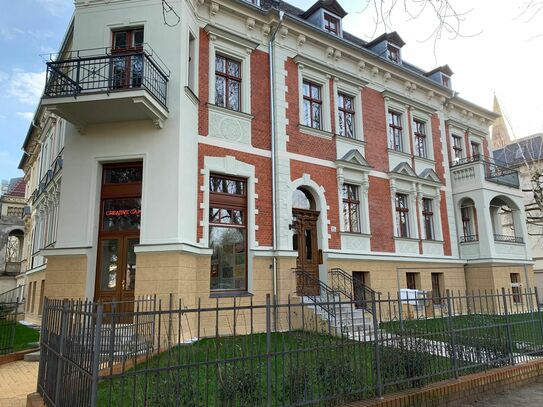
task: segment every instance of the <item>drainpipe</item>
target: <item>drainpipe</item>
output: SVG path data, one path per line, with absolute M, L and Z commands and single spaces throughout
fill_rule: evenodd
M 277 233 L 278 229 L 276 203 L 277 195 L 276 191 L 277 187 L 276 172 L 276 156 L 277 152 L 276 145 L 276 114 L 275 97 L 274 74 L 274 49 L 273 45 L 278 31 L 283 22 L 284 15 L 284 11 L 279 11 L 279 22 L 272 33 L 268 43 L 269 65 L 270 91 L 270 104 L 271 126 L 271 144 L 272 184 L 272 221 L 273 249 L 272 280 L 273 288 L 274 304 L 277 304 L 277 281 L 278 277 L 277 268 L 277 257 L 276 252 L 278 245 Z M 277 318 L 273 318 L 275 323 Z

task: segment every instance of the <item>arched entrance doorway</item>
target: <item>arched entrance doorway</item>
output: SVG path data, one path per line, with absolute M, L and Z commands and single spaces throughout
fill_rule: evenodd
M 295 190 L 292 197 L 293 231 L 293 250 L 298 252 L 296 267 L 304 273 L 298 273 L 297 286 L 297 292 L 300 294 L 313 296 L 320 295 L 319 278 L 319 264 L 321 264 L 321 251 L 319 251 L 317 221 L 318 223 L 319 213 L 316 209 L 314 198 L 308 191 L 301 187 Z

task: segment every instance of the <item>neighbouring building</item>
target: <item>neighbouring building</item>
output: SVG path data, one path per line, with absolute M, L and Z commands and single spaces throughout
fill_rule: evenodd
M 3 188 L 0 194 L 0 294 L 16 287 L 18 277 L 21 272 L 21 264 L 23 257 L 22 251 L 24 243 L 24 223 L 22 219 L 25 205 L 25 181 L 21 178 L 14 178 L 10 180 L 2 183 Z
M 521 188 L 524 192 L 525 198 L 524 203 L 527 216 L 527 224 L 528 240 L 533 258 L 534 264 L 533 268 L 535 277 L 535 283 L 537 287 L 543 287 L 543 214 L 535 202 L 534 191 L 537 187 L 541 188 L 543 182 L 543 178 L 539 176 L 539 181 L 534 187 L 532 180 L 536 174 L 543 174 L 543 134 L 539 133 L 523 138 L 517 139 L 501 148 L 493 150 L 493 156 L 496 162 L 509 168 L 513 168 L 519 172 L 521 184 Z M 543 302 L 543 298 L 539 299 Z
M 281 302 L 295 292 L 297 282 L 292 270 L 298 268 L 327 283 L 330 271 L 338 268 L 377 291 L 385 292 L 408 288 L 431 291 L 436 299 L 445 291 L 533 287 L 531 256 L 526 243 L 523 198 L 516 171 L 501 173 L 489 160 L 489 127 L 499 116 L 460 97 L 453 89 L 452 70 L 446 65 L 426 72 L 401 58 L 405 44 L 397 32 L 386 33 L 367 43 L 343 30 L 342 18 L 347 14 L 337 1 L 321 0 L 306 10 L 275 0 L 169 0 L 170 10 L 154 0 L 75 0 L 75 14 L 58 54 L 47 63 L 47 82 L 36 117 L 25 142 L 25 156 L 21 163 L 27 181 L 32 233 L 27 246 L 27 275 L 35 305 L 43 297 L 129 300 L 154 293 L 164 298 L 170 293 L 187 305 L 214 303 L 216 297 L 238 297 L 263 302 L 265 293 L 274 293 Z M 499 209 L 507 207 L 507 220 Z
M 59 215 L 59 204 L 63 158 L 64 133 L 66 125 L 65 121 L 44 108 L 39 107 L 35 113 L 34 118 L 24 141 L 23 148 L 25 152 L 18 167 L 25 172 L 26 189 L 25 198 L 28 206 L 24 213 L 23 218 L 25 225 L 26 237 L 23 249 L 23 259 L 22 270 L 26 286 L 25 318 L 30 322 L 36 323 L 40 321 L 43 307 L 43 300 L 45 296 L 46 259 L 42 254 L 42 250 L 54 247 L 56 240 Z

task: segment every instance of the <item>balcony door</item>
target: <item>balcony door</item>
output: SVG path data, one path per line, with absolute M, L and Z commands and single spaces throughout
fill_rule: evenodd
M 112 46 L 111 53 L 119 56 L 112 59 L 111 74 L 112 81 L 111 86 L 114 89 L 123 89 L 127 88 L 140 87 L 142 83 L 143 73 L 143 56 L 144 32 L 142 28 L 137 29 L 119 30 L 113 32 L 112 39 Z
M 97 267 L 95 289 L 95 301 L 133 301 L 136 275 L 136 258 L 134 248 L 139 243 L 140 233 L 141 205 L 142 163 L 123 163 L 104 166 L 102 179 L 100 221 L 97 255 Z

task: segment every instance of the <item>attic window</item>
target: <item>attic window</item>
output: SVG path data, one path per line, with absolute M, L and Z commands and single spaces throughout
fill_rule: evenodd
M 391 61 L 395 63 L 400 63 L 400 49 L 394 45 L 388 42 L 387 47 L 387 58 Z
M 327 13 L 324 13 L 324 29 L 330 33 L 337 35 L 339 34 L 339 23 L 340 25 L 339 19 Z
M 443 86 L 450 88 L 451 86 L 450 79 L 451 78 L 447 76 L 443 74 L 441 75 L 442 81 Z

